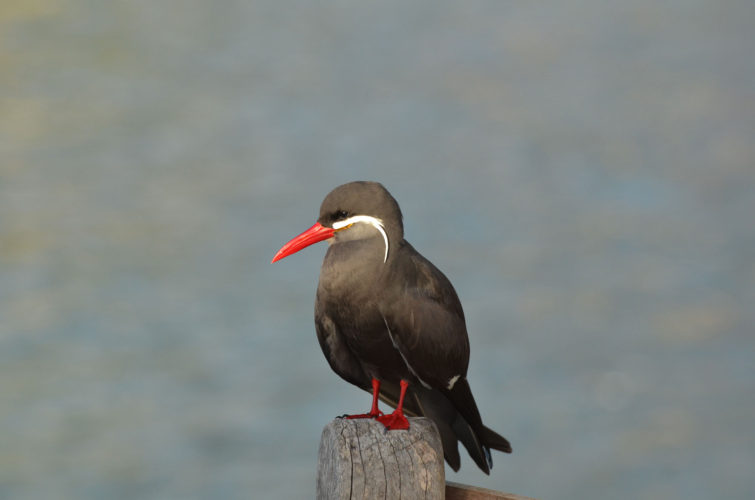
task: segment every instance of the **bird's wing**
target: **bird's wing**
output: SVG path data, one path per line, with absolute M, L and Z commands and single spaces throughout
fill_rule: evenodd
M 386 288 L 397 292 L 382 301 L 384 305 L 381 311 L 389 334 L 394 345 L 399 351 L 408 367 L 425 386 L 440 389 L 450 389 L 456 381 L 466 376 L 469 357 L 469 343 L 461 304 L 449 280 L 431 263 L 415 250 L 406 242 L 400 250 L 407 253 L 406 258 L 400 259 L 402 266 L 393 271 L 394 277 L 388 275 L 388 279 L 402 280 L 404 286 Z
M 382 312 L 391 339 L 409 368 L 421 382 L 422 387 L 415 387 L 412 395 L 414 399 L 408 406 L 410 410 L 428 416 L 434 420 L 440 431 L 447 460 L 454 470 L 458 470 L 460 462 L 457 447 L 457 439 L 465 446 L 476 463 L 487 474 L 492 464 L 490 448 L 510 452 L 511 448 L 507 440 L 484 426 L 466 378 L 469 356 L 469 343 L 462 308 L 455 290 L 443 273 L 406 243 L 400 250 L 409 254 L 401 260 L 402 267 L 395 269 L 388 279 L 403 280 L 404 286 L 390 299 Z
M 316 301 L 315 310 L 315 323 L 318 341 L 327 360 L 332 369 L 345 380 L 365 390 L 370 391 L 371 379 L 364 371 L 361 365 L 346 344 L 335 323 L 328 315 L 323 312 L 319 306 L 319 301 Z

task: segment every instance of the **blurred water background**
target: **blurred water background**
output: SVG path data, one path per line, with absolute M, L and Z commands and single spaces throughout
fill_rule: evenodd
M 498 455 L 488 478 L 465 456 L 461 472 L 450 479 L 546 499 L 755 499 L 755 339 L 755 5 L 751 1 L 517 2 L 365 2 L 4 0 L 0 10 L 0 499 L 312 498 L 320 430 L 336 414 L 366 410 L 370 397 L 332 374 L 316 343 L 311 310 L 324 243 L 270 266 L 278 247 L 314 222 L 323 196 L 337 184 L 359 179 L 381 180 L 402 204 L 408 239 L 452 279 L 465 306 L 472 346 L 470 379 L 486 423 L 512 440 L 514 455 Z

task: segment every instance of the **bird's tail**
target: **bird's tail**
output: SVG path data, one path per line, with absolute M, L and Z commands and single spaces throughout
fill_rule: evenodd
M 507 439 L 483 425 L 477 406 L 466 378 L 461 378 L 454 384 L 453 388 L 445 392 L 445 395 L 458 413 L 460 422 L 453 426 L 458 438 L 467 449 L 475 462 L 487 475 L 493 464 L 490 448 L 511 454 L 511 445 Z
M 505 438 L 483 425 L 477 407 L 466 379 L 460 379 L 451 391 L 443 392 L 426 388 L 417 383 L 410 388 L 410 397 L 406 397 L 404 409 L 408 415 L 425 416 L 433 420 L 440 434 L 443 447 L 445 460 L 454 471 L 458 471 L 460 467 L 459 442 L 463 444 L 474 461 L 483 472 L 489 474 L 492 464 L 491 449 L 511 453 L 510 443 Z M 384 383 L 381 389 L 381 399 L 395 408 L 397 399 L 394 388 L 390 383 Z
M 512 449 L 508 440 L 489 428 L 483 425 L 482 427 L 481 440 L 484 444 L 484 445 L 496 450 L 507 453 L 511 453 Z

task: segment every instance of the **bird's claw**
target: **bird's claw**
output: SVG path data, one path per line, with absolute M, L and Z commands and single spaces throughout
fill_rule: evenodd
M 388 415 L 384 415 L 377 418 L 378 421 L 384 425 L 386 431 L 393 430 L 404 430 L 409 429 L 409 424 L 408 419 L 404 416 L 402 412 L 396 411 Z

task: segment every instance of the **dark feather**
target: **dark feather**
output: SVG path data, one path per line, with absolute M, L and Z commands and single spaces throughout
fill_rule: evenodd
M 315 307 L 315 321 L 320 345 L 332 369 L 349 382 L 369 392 L 371 378 L 381 380 L 380 399 L 395 407 L 398 399 L 400 379 L 411 383 L 403 407 L 407 415 L 424 415 L 434 421 L 440 433 L 446 460 L 455 471 L 460 467 L 458 441 L 462 443 L 481 470 L 488 474 L 492 465 L 490 448 L 510 453 L 511 447 L 506 439 L 484 426 L 466 378 L 469 356 L 469 344 L 462 307 L 454 288 L 446 276 L 403 239 L 402 217 L 397 203 L 381 185 L 374 183 L 353 183 L 336 188 L 322 204 L 319 223 L 327 225 L 349 214 L 367 214 L 382 221 L 389 244 L 385 262 L 385 242 L 381 234 L 370 226 L 337 232 L 323 262 Z

